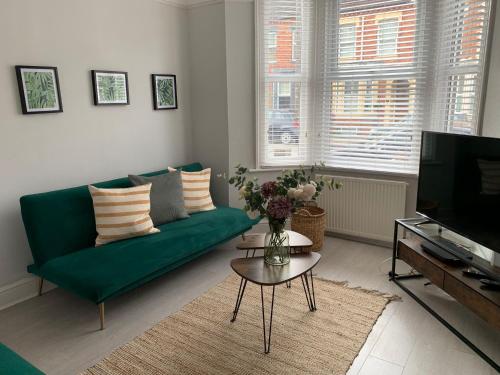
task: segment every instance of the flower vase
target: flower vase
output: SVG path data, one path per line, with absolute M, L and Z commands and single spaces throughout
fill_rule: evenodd
M 266 233 L 264 244 L 264 260 L 266 264 L 276 266 L 288 264 L 290 261 L 290 254 L 289 237 L 288 233 L 284 230 L 285 224 L 284 222 L 269 222 L 270 231 Z

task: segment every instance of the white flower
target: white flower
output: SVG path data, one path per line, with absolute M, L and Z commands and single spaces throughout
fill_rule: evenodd
M 310 183 L 312 185 L 315 187 L 317 187 L 317 183 L 315 181 L 311 180 Z
M 310 201 L 312 199 L 312 195 L 311 195 L 305 191 L 303 191 L 300 197 L 301 200 L 306 201 Z
M 241 199 L 245 198 L 246 194 L 246 186 L 242 186 L 239 190 L 239 194 L 240 198 Z
M 296 189 L 292 187 L 293 188 L 289 188 L 287 192 L 287 196 L 290 198 L 294 198 L 294 194 L 296 190 Z
M 296 189 L 294 192 L 294 198 L 297 199 L 301 199 L 302 193 L 303 195 L 303 190 L 301 189 Z
M 255 219 L 259 216 L 259 211 L 255 210 L 253 211 L 247 211 L 247 215 L 250 219 L 254 220 Z
M 312 198 L 312 197 L 316 192 L 316 187 L 313 185 L 309 183 L 310 184 L 306 184 L 303 189 L 304 193 L 305 193 Z

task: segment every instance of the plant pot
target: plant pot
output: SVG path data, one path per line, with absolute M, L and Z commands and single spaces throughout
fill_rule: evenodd
M 324 209 L 312 206 L 307 206 L 299 209 L 294 213 L 292 214 L 291 227 L 292 230 L 301 234 L 309 238 L 313 243 L 312 247 L 308 250 L 314 251 L 318 251 L 322 248 L 324 241 L 324 234 L 326 226 L 326 214 Z

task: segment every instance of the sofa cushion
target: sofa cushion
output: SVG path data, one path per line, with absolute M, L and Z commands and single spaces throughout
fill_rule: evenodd
M 96 230 L 92 200 L 87 185 L 78 187 L 24 196 L 20 199 L 22 216 L 29 243 L 36 266 L 39 267 L 51 259 L 62 256 L 93 246 L 97 235 Z M 99 188 L 126 188 L 131 186 L 130 180 L 126 177 L 109 181 L 92 184 Z M 199 171 L 203 168 L 198 162 L 181 167 L 187 171 Z M 144 176 L 151 176 L 165 173 L 165 170 L 144 174 Z
M 211 168 L 208 168 L 198 172 L 190 172 L 182 170 L 181 171 L 184 202 L 186 209 L 189 214 L 202 211 L 207 211 L 215 209 L 210 192 Z M 168 167 L 169 172 L 173 172 L 177 169 Z
M 129 175 L 129 179 L 134 186 L 145 185 L 143 184 L 152 183 L 151 192 L 151 217 L 155 226 L 158 226 L 175 220 L 187 218 L 189 216 L 184 206 L 183 189 L 181 175 L 179 171 L 176 171 L 155 176 L 149 177 L 142 176 Z
M 152 185 L 150 182 L 149 184 L 127 188 L 113 189 L 100 189 L 90 185 L 89 190 L 92 197 L 94 209 L 97 233 L 96 246 L 100 246 L 112 242 L 129 238 L 159 233 L 159 229 L 155 228 L 150 216 L 150 193 Z
M 247 215 L 240 209 L 224 207 L 219 207 L 215 210 L 193 214 L 190 218 L 169 223 L 159 227 L 161 232 L 157 235 L 136 238 L 115 242 L 96 248 L 92 247 L 50 260 L 38 269 L 32 269 L 33 272 L 62 287 L 78 294 L 97 303 L 126 291 L 141 281 L 148 280 L 180 265 L 221 243 L 251 228 L 256 222 L 249 219 Z

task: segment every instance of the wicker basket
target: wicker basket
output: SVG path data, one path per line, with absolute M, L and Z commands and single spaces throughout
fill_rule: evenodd
M 296 212 L 292 214 L 291 229 L 294 231 L 302 234 L 309 238 L 314 243 L 310 249 L 312 251 L 318 251 L 322 248 L 324 241 L 324 235 L 326 224 L 326 214 L 324 209 L 313 206 L 307 206 L 297 210 Z

